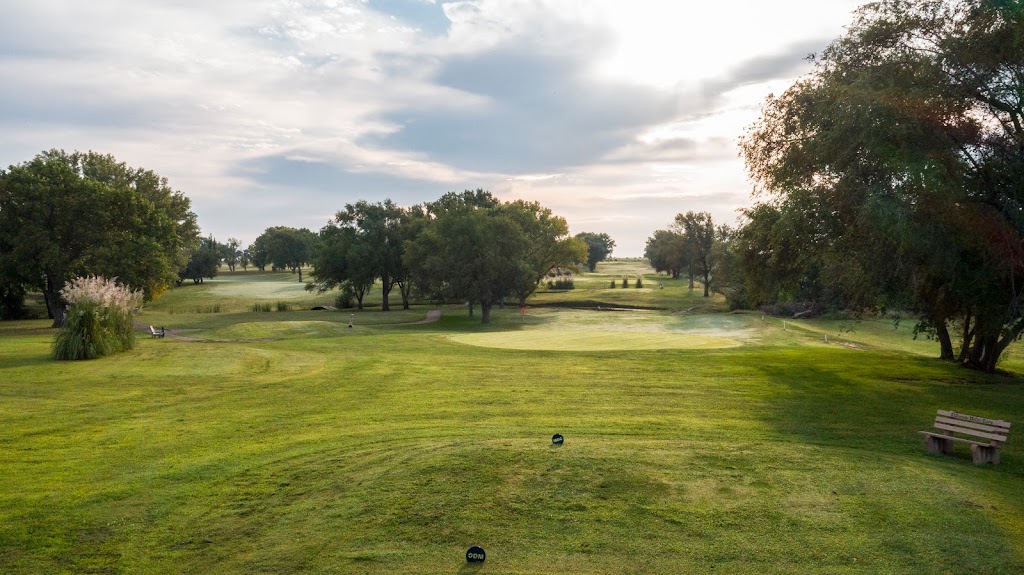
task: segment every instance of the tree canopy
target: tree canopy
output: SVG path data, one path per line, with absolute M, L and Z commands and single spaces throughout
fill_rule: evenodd
M 606 233 L 583 232 L 574 236 L 585 243 L 587 247 L 587 251 L 585 263 L 590 271 L 594 272 L 598 263 L 608 258 L 611 254 L 615 246 L 615 241 Z
M 298 229 L 286 226 L 274 226 L 266 229 L 254 242 L 250 248 L 253 263 L 263 272 L 268 263 L 276 270 L 288 269 L 298 274 L 298 281 L 303 282 L 302 269 L 311 259 L 318 239 L 316 234 L 305 228 Z
M 29 289 L 42 291 L 55 326 L 63 323 L 65 307 L 59 292 L 70 279 L 91 275 L 115 276 L 121 284 L 143 291 L 146 299 L 152 299 L 172 285 L 198 239 L 198 227 L 187 197 L 171 189 L 166 179 L 149 170 L 130 167 L 108 155 L 50 150 L 29 161 L 0 172 L 0 294 L 13 303 Z
M 648 259 L 652 267 L 658 272 L 666 272 L 674 279 L 679 279 L 684 269 L 689 269 L 685 243 L 685 234 L 675 230 L 667 229 L 665 230 L 656 230 L 652 236 L 648 239 L 645 246 L 644 257 Z
M 683 271 L 687 273 L 690 283 L 690 288 L 694 289 L 694 277 L 700 275 L 703 281 L 705 298 L 710 296 L 712 279 L 720 265 L 722 258 L 722 245 L 730 231 L 727 227 L 716 228 L 709 212 L 689 212 L 676 215 L 672 224 L 667 230 L 658 230 L 646 242 L 645 255 L 657 272 L 669 272 L 674 279 L 678 279 Z
M 411 272 L 403 259 L 404 244 L 417 230 L 415 211 L 399 207 L 390 200 L 380 203 L 358 202 L 346 205 L 320 233 L 320 246 L 313 259 L 314 268 L 312 288 L 322 292 L 340 286 L 354 295 L 361 310 L 363 296 L 378 279 L 381 283 L 383 311 L 390 311 L 390 295 L 395 286 L 399 286 L 404 308 L 408 310 Z
M 389 293 L 398 285 L 406 310 L 412 290 L 435 301 L 460 300 L 469 302 L 471 315 L 474 306 L 480 305 L 483 322 L 489 321 L 491 308 L 509 297 L 524 303 L 550 270 L 571 267 L 585 255 L 585 243 L 569 236 L 567 222 L 535 202 L 518 201 L 502 203 L 488 192 L 480 189 L 459 193 L 451 192 L 432 202 L 406 208 L 398 206 L 389 200 L 379 203 L 361 201 L 347 205 L 319 232 L 320 244 L 313 258 L 313 280 L 307 288 L 321 292 L 336 288 L 355 297 L 361 310 L 363 295 L 378 281 L 382 291 L 382 310 L 389 310 Z
M 899 305 L 918 311 L 922 320 L 920 328 L 933 333 L 941 343 L 941 357 L 988 371 L 994 370 L 1002 351 L 1024 331 L 1024 104 L 1024 4 L 1013 0 L 888 0 L 861 7 L 846 35 L 832 43 L 815 62 L 815 70 L 779 96 L 768 99 L 763 117 L 742 141 L 747 168 L 769 197 L 766 203 L 747 212 L 750 222 L 738 236 L 744 246 L 739 258 L 776 266 L 770 281 L 747 291 L 767 296 L 801 290 L 845 307 Z M 954 349 L 951 333 L 958 333 L 960 349 Z M 748 280 L 756 285 L 758 278 L 747 271 Z
M 471 314 L 473 305 L 480 304 L 482 323 L 489 322 L 492 307 L 510 296 L 521 303 L 536 290 L 541 279 L 552 269 L 571 267 L 583 257 L 585 248 L 582 242 L 568 236 L 568 226 L 565 221 L 537 203 L 520 201 L 501 203 L 488 192 L 477 190 L 460 193 L 450 193 L 423 208 L 427 218 L 416 237 L 406 242 L 405 262 L 409 266 L 420 292 L 437 299 L 460 299 L 469 302 Z
M 223 253 L 222 245 L 217 243 L 212 236 L 201 242 L 199 246 L 193 251 L 187 264 L 179 273 L 180 280 L 190 279 L 195 283 L 202 283 L 204 278 L 213 279 L 217 274 Z

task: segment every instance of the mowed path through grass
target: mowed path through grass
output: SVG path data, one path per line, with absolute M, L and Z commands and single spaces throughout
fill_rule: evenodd
M 452 308 L 434 325 L 391 326 L 424 316 L 424 310 L 360 314 L 350 330 L 347 313 L 295 312 L 172 315 L 221 340 L 213 342 L 142 339 L 131 353 L 91 362 L 59 363 L 47 359 L 51 333 L 42 321 L 0 325 L 0 530 L 0 573 L 1024 573 L 1024 441 L 1012 431 L 1000 466 L 974 467 L 963 449 L 950 459 L 927 456 L 916 430 L 926 428 L 940 406 L 1016 422 L 1024 411 L 1024 388 L 1017 377 L 985 377 L 868 342 L 859 349 L 824 343 L 814 323 L 786 328 L 753 316 L 634 315 L 617 321 L 605 312 L 499 310 L 489 329 Z M 599 331 L 605 338 L 678 336 L 738 326 L 740 348 L 574 351 L 495 349 L 460 343 L 452 338 Z M 485 547 L 489 560 L 479 569 L 467 569 L 463 554 L 471 544 Z M 157 303 L 144 313 L 172 319 Z M 558 449 L 549 440 L 556 431 L 567 439 Z

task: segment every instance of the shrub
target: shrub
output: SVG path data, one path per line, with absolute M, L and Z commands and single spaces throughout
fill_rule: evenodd
M 638 274 L 636 277 L 635 287 L 638 289 L 643 288 L 643 279 L 642 275 Z
M 354 303 L 354 296 L 351 291 L 347 289 L 343 289 L 336 298 L 335 303 L 335 307 L 342 309 L 349 309 L 353 307 Z
M 251 310 L 254 312 L 271 312 L 271 305 L 268 303 L 257 303 L 252 305 Z
M 276 310 L 280 312 L 287 311 L 289 311 L 289 306 L 286 302 L 278 301 L 276 303 Z
M 132 310 L 140 306 L 143 298 L 142 290 L 133 291 L 115 282 L 116 278 L 109 280 L 100 276 L 78 277 L 67 284 L 59 293 L 68 306 L 67 320 L 56 336 L 53 346 L 53 356 L 59 360 L 72 360 L 93 359 L 130 349 L 134 346 L 135 340 L 132 318 Z
M 610 280 L 610 284 L 609 287 L 613 289 L 614 288 L 616 287 L 616 282 L 614 278 Z
M 622 278 L 622 287 L 624 288 L 628 288 L 629 286 L 629 280 L 627 275 L 623 275 Z
M 547 280 L 548 289 L 569 290 L 575 288 L 573 276 L 568 275 L 559 276 L 554 280 Z

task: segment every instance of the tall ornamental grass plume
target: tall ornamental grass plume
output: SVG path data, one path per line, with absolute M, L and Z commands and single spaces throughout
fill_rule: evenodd
M 116 284 L 116 278 L 108 279 L 100 276 L 76 277 L 59 292 L 68 306 L 66 322 L 57 335 L 53 347 L 53 356 L 59 360 L 73 360 L 92 359 L 131 349 L 136 341 L 132 321 L 132 310 L 140 306 L 144 296 L 141 290 L 132 291 L 126 286 Z

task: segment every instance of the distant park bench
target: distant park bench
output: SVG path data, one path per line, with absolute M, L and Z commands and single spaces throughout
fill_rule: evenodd
M 153 338 L 165 338 L 165 330 L 163 326 L 158 330 L 153 326 L 151 324 L 150 328 L 151 334 Z
M 925 436 L 928 452 L 934 454 L 953 454 L 953 441 L 970 443 L 973 463 L 978 464 L 990 463 L 998 464 L 1000 460 L 1000 447 L 1006 442 L 1011 424 L 1007 421 L 995 420 L 938 409 L 933 427 L 941 432 L 918 431 Z M 970 438 L 959 437 L 953 434 L 969 436 Z M 982 439 L 988 441 L 976 441 Z

